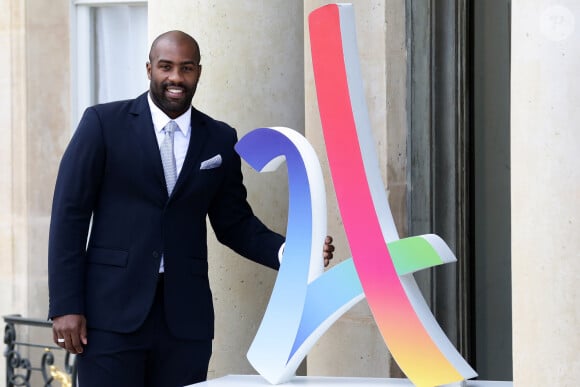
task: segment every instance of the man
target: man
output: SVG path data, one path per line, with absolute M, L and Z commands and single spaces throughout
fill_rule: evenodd
M 62 159 L 54 194 L 49 243 L 49 316 L 53 321 L 54 342 L 78 356 L 79 383 L 81 387 L 101 386 L 170 387 L 186 385 L 205 380 L 214 332 L 212 299 L 208 280 L 206 215 L 220 241 L 244 256 L 277 270 L 279 264 L 278 257 L 284 238 L 266 228 L 253 214 L 246 200 L 246 191 L 242 183 L 241 162 L 233 147 L 237 140 L 234 129 L 192 108 L 191 104 L 201 72 L 199 46 L 192 37 L 180 31 L 169 31 L 153 41 L 146 67 L 151 89 L 136 99 L 99 105 L 87 109 Z M 332 257 L 332 239 L 327 238 L 323 251 L 326 265 Z M 88 245 L 87 238 L 91 216 L 92 222 Z

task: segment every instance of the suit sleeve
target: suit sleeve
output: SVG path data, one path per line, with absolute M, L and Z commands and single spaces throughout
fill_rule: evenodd
M 48 261 L 49 297 L 49 318 L 70 314 L 84 314 L 84 291 L 85 262 L 87 238 L 91 217 L 97 199 L 105 161 L 105 150 L 100 119 L 94 108 L 89 108 L 85 112 L 62 158 L 56 182 L 53 199 L 49 236 Z
M 211 206 L 209 213 L 209 219 L 219 241 L 243 256 L 261 264 L 277 270 L 279 266 L 278 254 L 281 246 L 284 242 L 284 237 L 268 229 L 254 214 L 247 200 L 247 192 L 243 182 L 243 178 L 241 170 L 241 159 L 234 149 L 237 138 L 234 130 L 228 146 L 231 150 L 224 166 L 227 170 L 227 174 L 218 193 Z

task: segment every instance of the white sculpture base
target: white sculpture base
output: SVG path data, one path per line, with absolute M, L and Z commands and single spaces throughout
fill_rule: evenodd
M 406 379 L 378 378 L 361 378 L 339 377 L 328 377 L 298 376 L 286 383 L 280 386 L 297 386 L 320 387 L 342 386 L 357 387 L 402 387 L 400 386 L 413 387 L 412 383 Z M 271 384 L 260 376 L 256 375 L 231 375 L 224 377 L 215 379 L 193 385 L 186 387 L 271 387 Z M 512 387 L 514 382 L 496 381 L 468 381 L 463 385 L 466 387 Z M 446 385 L 450 387 L 453 386 L 461 387 L 461 383 Z

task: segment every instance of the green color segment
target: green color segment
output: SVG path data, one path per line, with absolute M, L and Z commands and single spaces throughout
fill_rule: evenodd
M 387 244 L 389 252 L 393 261 L 396 270 L 398 275 L 402 275 L 412 273 L 424 269 L 442 264 L 443 260 L 427 240 L 421 237 L 417 236 L 397 240 Z

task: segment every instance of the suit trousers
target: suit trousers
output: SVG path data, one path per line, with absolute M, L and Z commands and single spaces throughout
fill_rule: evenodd
M 170 332 L 165 319 L 164 306 L 163 275 L 160 275 L 154 302 L 146 321 L 136 332 L 125 334 L 89 329 L 87 333 L 88 342 L 82 354 L 78 355 L 78 375 L 79 387 L 178 387 L 205 381 L 212 348 L 212 340 L 199 340 L 191 341 L 175 338 Z

